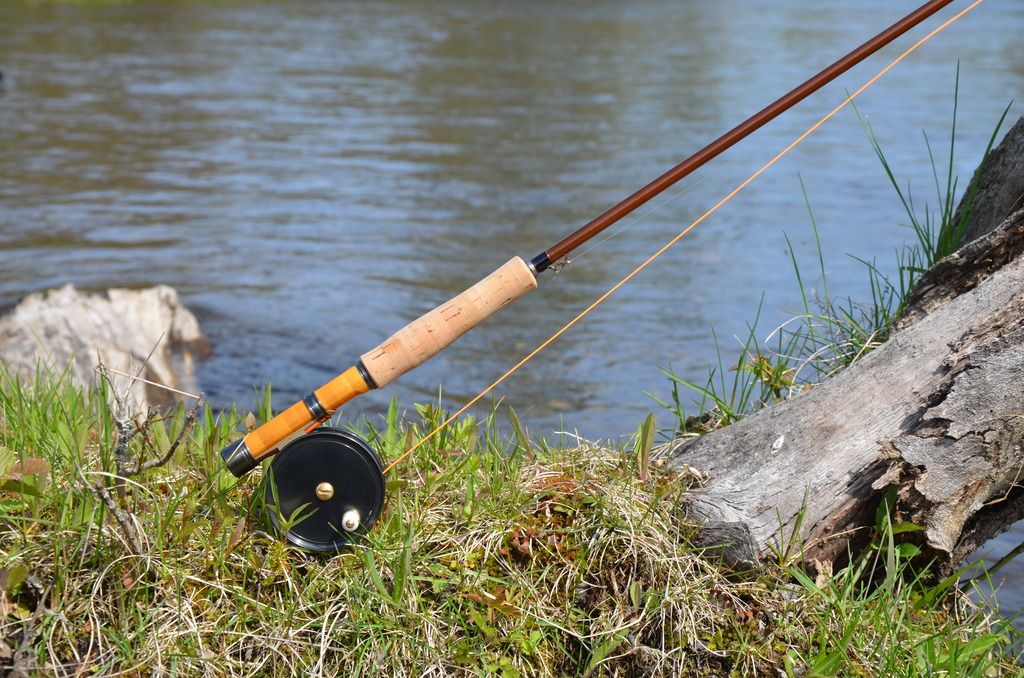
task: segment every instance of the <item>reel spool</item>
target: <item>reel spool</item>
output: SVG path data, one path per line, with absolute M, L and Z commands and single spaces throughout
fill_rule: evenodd
M 270 467 L 272 476 L 266 482 L 265 500 L 273 527 L 292 544 L 313 551 L 339 551 L 371 527 L 382 511 L 385 497 L 385 483 L 382 463 L 375 451 L 361 438 L 350 432 L 330 427 L 320 427 L 292 442 L 276 455 Z M 300 516 L 300 521 L 283 531 L 279 516 L 289 519 L 293 516 Z

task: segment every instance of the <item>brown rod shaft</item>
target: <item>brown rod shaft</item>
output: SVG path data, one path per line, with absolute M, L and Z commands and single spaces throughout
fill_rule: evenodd
M 531 263 L 538 272 L 543 270 L 657 195 L 834 79 L 940 10 L 954 0 L 931 0 L 889 27 L 715 140 L 651 182 L 560 241 L 533 259 Z

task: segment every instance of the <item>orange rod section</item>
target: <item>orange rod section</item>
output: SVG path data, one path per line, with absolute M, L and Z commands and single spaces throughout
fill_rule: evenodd
M 283 440 L 311 424 L 315 419 L 304 401 L 299 401 L 247 435 L 244 440 L 254 460 L 258 461 L 274 453 Z M 353 398 L 369 391 L 369 387 L 357 368 L 353 366 L 314 392 L 328 414 Z
M 299 401 L 274 417 L 269 421 L 251 432 L 244 439 L 253 458 L 258 461 L 276 448 L 281 441 L 296 431 L 304 427 L 312 421 L 312 416 L 309 410 L 303 402 Z
M 357 368 L 353 366 L 314 392 L 317 397 L 327 412 L 332 412 L 356 396 L 369 392 L 370 388 Z

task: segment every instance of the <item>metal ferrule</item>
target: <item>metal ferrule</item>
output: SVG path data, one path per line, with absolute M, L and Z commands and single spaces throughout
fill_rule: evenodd
M 371 389 L 375 389 L 379 388 L 361 360 L 357 361 L 355 366 L 367 386 Z
M 533 258 L 528 264 L 528 265 L 533 271 L 535 275 L 549 268 L 552 262 L 546 251 L 544 251 Z
M 309 411 L 315 422 L 328 418 L 329 414 L 315 393 L 313 392 L 304 397 L 303 402 Z
M 254 458 L 244 438 L 230 443 L 221 450 L 220 454 L 225 463 L 232 474 L 237 477 L 241 477 L 256 467 L 258 463 Z

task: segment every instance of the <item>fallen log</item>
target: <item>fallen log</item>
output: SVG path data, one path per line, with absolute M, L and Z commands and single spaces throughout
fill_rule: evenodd
M 993 230 L 966 245 L 922 276 L 889 340 L 848 369 L 804 393 L 700 437 L 674 440 L 655 452 L 673 467 L 694 470 L 707 481 L 695 493 L 687 510 L 704 528 L 704 544 L 721 546 L 723 559 L 735 568 L 755 567 L 758 560 L 798 542 L 805 560 L 836 561 L 863 548 L 875 523 L 875 513 L 884 495 L 894 496 L 891 520 L 912 523 L 923 529 L 909 535 L 947 573 L 974 549 L 1024 515 L 1024 210 L 1017 210 Z

